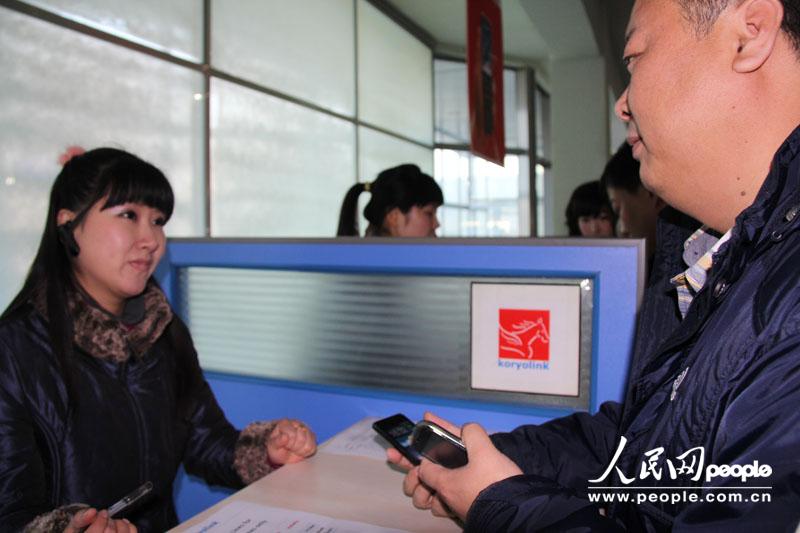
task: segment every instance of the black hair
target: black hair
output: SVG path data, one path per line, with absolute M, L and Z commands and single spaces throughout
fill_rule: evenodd
M 604 190 L 611 188 L 625 190 L 633 194 L 637 193 L 642 184 L 639 172 L 640 163 L 634 159 L 631 146 L 625 141 L 618 149 L 606 165 L 600 179 L 601 184 Z
M 72 384 L 71 365 L 73 354 L 73 323 L 67 304 L 69 291 L 77 289 L 71 257 L 80 253 L 72 235 L 73 228 L 82 222 L 93 205 L 104 199 L 103 209 L 130 202 L 144 204 L 160 210 L 168 221 L 173 211 L 174 199 L 172 188 L 163 173 L 154 166 L 127 152 L 112 148 L 98 148 L 73 157 L 65 164 L 53 183 L 45 225 L 38 250 L 22 288 L 2 314 L 1 319 L 9 318 L 26 308 L 34 299 L 43 297 L 47 318 L 48 333 L 67 389 L 69 399 L 74 400 Z M 58 214 L 63 208 L 75 212 L 75 217 L 69 224 L 58 226 Z
M 696 33 L 700 36 L 707 35 L 719 16 L 728 6 L 732 0 L 677 0 L 681 7 L 684 16 L 693 26 Z M 784 15 L 781 28 L 788 36 L 796 52 L 800 55 L 800 0 L 781 0 L 784 10 Z
M 584 216 L 597 217 L 605 211 L 612 220 L 612 228 L 615 223 L 615 217 L 606 193 L 598 180 L 585 183 L 575 188 L 566 207 L 565 214 L 570 236 L 581 236 L 578 222 L 579 218 Z
M 413 164 L 403 164 L 380 172 L 375 180 L 368 186 L 371 197 L 364 210 L 364 216 L 369 224 L 365 236 L 377 236 L 388 235 L 384 225 L 384 217 L 395 207 L 405 214 L 414 206 L 421 207 L 434 203 L 437 207 L 444 204 L 442 190 L 432 177 L 422 172 L 418 166 Z M 357 183 L 348 190 L 342 203 L 337 232 L 337 236 L 359 236 L 357 210 L 360 193 L 368 189 L 366 183 Z

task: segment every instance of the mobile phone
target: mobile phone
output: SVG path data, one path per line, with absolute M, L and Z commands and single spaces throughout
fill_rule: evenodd
M 426 458 L 448 468 L 456 468 L 466 465 L 468 461 L 467 451 L 460 438 L 459 438 L 435 423 L 425 420 L 418 423 L 414 428 L 412 435 L 412 445 L 414 449 Z
M 412 421 L 402 414 L 397 414 L 374 422 L 372 426 L 375 431 L 385 439 L 407 459 L 414 465 L 418 465 L 421 460 L 421 456 L 415 449 L 411 447 L 411 437 L 415 426 Z
M 107 509 L 110 518 L 113 518 L 123 513 L 128 510 L 134 505 L 150 494 L 153 488 L 152 482 L 148 481 L 116 502 Z

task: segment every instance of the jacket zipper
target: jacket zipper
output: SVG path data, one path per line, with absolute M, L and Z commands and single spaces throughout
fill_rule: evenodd
M 139 484 L 147 480 L 147 462 L 148 452 L 146 440 L 144 436 L 145 432 L 145 427 L 139 402 L 136 398 L 130 391 L 128 383 L 128 361 L 121 363 L 119 377 L 124 391 L 127 396 L 132 407 L 133 414 L 135 421 L 136 435 L 140 450 L 139 459 L 140 463 Z M 129 358 L 134 356 L 131 350 Z

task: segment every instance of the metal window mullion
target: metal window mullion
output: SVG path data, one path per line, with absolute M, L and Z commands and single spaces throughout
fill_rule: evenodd
M 531 68 L 526 68 L 525 73 L 527 80 L 527 88 L 526 93 L 528 117 L 528 156 L 529 178 L 529 237 L 538 237 L 538 231 L 537 225 L 538 216 L 538 192 L 536 186 L 536 166 L 537 162 L 536 149 L 538 138 L 538 133 L 536 130 L 536 96 L 535 71 Z
M 203 5 L 203 79 L 205 100 L 203 121 L 204 151 L 205 166 L 204 171 L 204 190 L 205 194 L 204 203 L 205 227 L 204 236 L 211 238 L 212 205 L 211 162 L 211 97 L 210 93 L 211 79 L 211 0 L 204 0 Z

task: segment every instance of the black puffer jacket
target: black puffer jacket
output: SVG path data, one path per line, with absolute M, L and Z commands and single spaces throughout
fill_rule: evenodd
M 800 131 L 798 127 L 777 152 L 769 174 L 753 204 L 738 216 L 729 241 L 720 247 L 703 289 L 696 296 L 682 320 L 668 278 L 686 268 L 678 264 L 683 248 L 678 241 L 662 243 L 671 248 L 653 267 L 662 269 L 646 292 L 625 405 L 608 401 L 596 415 L 579 414 L 493 436 L 494 443 L 526 473 L 486 487 L 473 504 L 466 520 L 467 531 L 655 531 L 794 532 L 800 520 Z M 680 466 L 679 455 L 701 447 L 704 453 L 699 479 L 670 475 L 667 459 Z M 746 479 L 709 470 L 709 465 L 754 465 L 770 465 L 761 476 Z M 606 500 L 589 480 L 599 479 L 611 464 L 618 466 L 604 480 Z M 659 477 L 642 465 L 650 457 L 656 457 L 654 465 Z M 615 461 L 621 436 L 628 442 Z
M 36 516 L 67 504 L 86 503 L 102 510 L 149 479 L 154 485 L 154 497 L 127 516 L 142 532 L 167 530 L 177 522 L 172 495 L 173 482 L 180 464 L 210 483 L 239 488 L 243 483 L 233 469 L 234 448 L 239 434 L 227 421 L 205 380 L 197 374 L 194 393 L 178 402 L 177 385 L 178 359 L 174 350 L 175 338 L 190 338 L 183 323 L 176 317 L 145 357 L 119 364 L 95 358 L 75 347 L 75 388 L 78 408 L 71 420 L 67 415 L 65 390 L 50 344 L 45 322 L 34 308 L 0 324 L 0 531 L 19 531 Z M 183 359 L 197 360 L 191 343 L 187 340 Z M 199 365 L 181 365 L 199 374 Z

